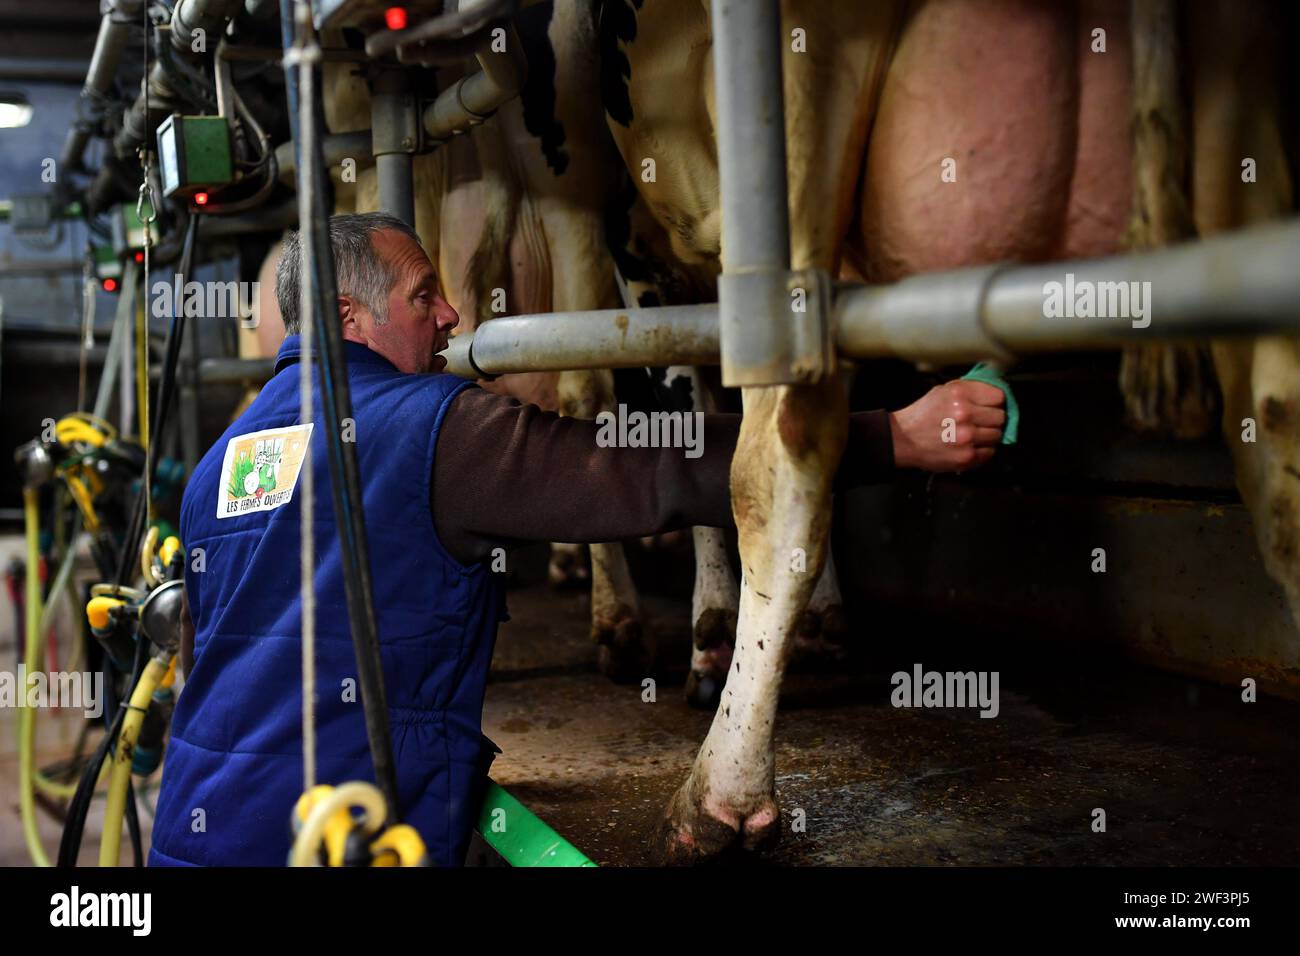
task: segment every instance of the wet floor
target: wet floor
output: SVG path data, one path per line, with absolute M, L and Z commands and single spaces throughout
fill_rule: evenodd
M 1240 691 L 1153 671 L 1091 650 L 970 629 L 955 636 L 913 614 L 872 625 L 873 638 L 853 637 L 849 659 L 787 676 L 777 723 L 776 784 L 783 817 L 781 841 L 768 852 L 732 855 L 727 862 L 749 865 L 1179 865 L 1294 864 L 1300 844 L 1300 706 L 1271 699 L 1244 704 Z M 655 702 L 644 702 L 640 685 L 614 685 L 596 671 L 595 650 L 586 639 L 587 598 L 534 586 L 510 593 L 511 620 L 502 630 L 487 696 L 484 730 L 502 749 L 492 776 L 601 865 L 648 864 L 646 838 L 670 795 L 685 777 L 712 716 L 686 707 L 682 684 L 688 659 L 688 601 L 649 598 L 659 644 Z M 928 670 L 999 669 L 1000 713 L 985 720 L 974 710 L 894 708 L 890 675 L 920 662 Z M 1097 809 L 1105 811 L 1105 832 L 1094 832 Z

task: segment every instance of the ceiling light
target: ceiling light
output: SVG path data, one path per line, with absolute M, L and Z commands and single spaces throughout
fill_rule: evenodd
M 26 97 L 19 93 L 6 93 L 0 93 L 0 128 L 16 128 L 28 125 L 32 117 L 33 109 Z

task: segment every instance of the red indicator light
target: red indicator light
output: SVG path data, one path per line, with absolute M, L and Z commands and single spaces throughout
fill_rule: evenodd
M 137 251 L 134 255 L 134 260 L 138 263 L 143 263 L 144 255 L 142 251 Z
M 102 283 L 102 287 L 104 291 L 111 293 L 116 291 L 118 287 L 118 281 L 112 278 L 105 278 Z
M 395 31 L 407 29 L 407 13 L 405 8 L 401 7 L 390 7 L 385 10 L 385 21 L 388 28 Z
M 198 206 L 203 206 L 207 204 L 209 199 L 209 194 L 205 192 L 199 192 L 194 195 L 194 203 Z

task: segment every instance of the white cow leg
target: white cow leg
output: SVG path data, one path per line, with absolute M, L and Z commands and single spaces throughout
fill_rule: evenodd
M 622 543 L 615 542 L 590 545 L 592 569 L 592 638 L 598 645 L 598 669 L 613 681 L 623 683 L 638 681 L 648 676 L 653 662 L 653 652 L 642 625 L 638 595 L 629 570 Z
M 598 645 L 598 667 L 607 677 L 622 682 L 640 680 L 648 675 L 653 655 L 642 622 L 638 596 L 620 542 L 590 545 L 592 598 L 591 635 Z M 613 375 L 608 371 L 571 371 L 560 373 L 558 385 L 561 415 L 593 420 L 600 411 L 614 409 Z
M 692 529 L 696 570 L 692 604 L 693 644 L 691 667 L 686 686 L 687 701 L 691 706 L 706 709 L 717 708 L 732 658 L 740 593 L 729 562 L 725 534 L 720 528 L 696 527 Z
M 1281 78 L 1289 46 L 1271 35 L 1276 26 L 1268 15 L 1244 16 L 1227 3 L 1189 6 L 1189 57 L 1196 67 L 1192 93 L 1194 136 L 1192 209 L 1202 238 L 1291 214 L 1298 184 L 1289 173 L 1296 157 L 1287 153 L 1287 138 L 1281 131 L 1286 85 Z M 1300 338 L 1280 336 L 1216 341 L 1211 348 L 1224 399 L 1222 433 L 1235 461 L 1238 487 L 1249 510 L 1266 572 L 1284 588 L 1300 640 Z M 1256 181 L 1243 182 L 1242 161 L 1249 156 L 1260 170 Z
M 661 824 L 655 849 L 669 862 L 690 862 L 707 858 L 739 841 L 751 849 L 777 836 L 781 819 L 776 801 L 773 732 L 781 680 L 794 628 L 814 589 L 827 551 L 832 478 L 847 435 L 847 404 L 843 389 L 834 380 L 817 386 L 745 388 L 745 412 L 731 474 L 733 508 L 738 530 L 743 573 L 736 648 L 719 708 L 689 776 L 671 800 Z
M 843 654 L 842 644 L 847 631 L 846 618 L 832 553 L 828 542 L 826 560 L 807 608 L 800 617 L 796 632 L 796 643 L 794 654 L 800 658 L 824 660 L 837 659 Z

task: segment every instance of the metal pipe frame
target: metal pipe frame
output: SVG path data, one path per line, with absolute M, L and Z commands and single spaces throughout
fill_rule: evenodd
M 161 56 L 151 66 L 145 89 L 123 116 L 122 128 L 114 139 L 114 150 L 117 156 L 124 159 L 131 157 L 139 147 L 149 144 L 162 121 L 180 102 L 174 85 L 181 79 L 170 77 L 166 59 Z M 171 47 L 179 54 L 194 57 L 191 46 L 194 32 L 201 29 L 212 40 L 215 53 L 227 23 L 241 8 L 240 0 L 182 0 L 173 7 L 169 33 Z
M 413 172 L 413 157 L 419 146 L 419 117 L 409 71 L 405 69 L 379 71 L 372 81 L 371 111 L 372 115 L 372 149 L 375 159 L 380 211 L 390 214 L 413 226 L 415 214 Z
M 503 26 L 506 31 L 506 51 L 497 53 L 491 49 L 491 37 L 486 38 L 475 53 L 480 69 L 459 79 L 423 110 L 422 121 L 425 134 L 433 140 L 441 142 L 482 122 L 493 114 L 503 103 L 519 94 L 526 79 L 527 65 L 520 39 L 512 21 Z
M 719 351 L 717 305 L 705 304 L 637 309 L 618 309 L 495 318 L 484 323 L 475 332 L 455 335 L 442 355 L 447 359 L 447 370 L 467 378 L 490 378 L 499 374 L 529 370 L 569 370 L 660 365 L 717 365 Z
M 239 13 L 243 5 L 241 0 L 179 0 L 173 8 L 171 23 L 171 44 L 178 52 L 189 53 L 192 48 L 193 34 L 199 30 L 204 31 L 205 41 L 211 39 L 214 51 L 228 21 Z
M 718 283 L 723 385 L 752 386 L 786 383 L 806 377 L 795 373 L 794 364 L 809 364 L 797 353 L 788 286 L 790 258 L 785 133 L 779 3 L 775 0 L 711 0 L 717 118 L 716 125 L 722 217 L 722 271 Z M 809 369 L 814 379 L 821 370 Z
M 81 98 L 85 115 L 81 115 L 69 131 L 59 164 L 64 170 L 73 171 L 81 168 L 84 151 L 103 113 L 103 100 L 109 91 L 134 24 L 140 13 L 143 0 L 115 0 L 103 14 L 91 61 L 86 73 Z
M 830 305 L 831 332 L 838 355 L 858 359 L 895 356 L 926 364 L 1008 358 L 1019 352 L 1103 349 L 1182 338 L 1276 334 L 1300 336 L 1300 221 L 1292 219 L 1150 252 L 1031 266 L 992 266 L 918 275 L 889 286 L 840 285 Z M 720 307 L 700 305 L 518 316 L 487 321 L 474 332 L 454 336 L 444 354 L 448 371 L 471 379 L 515 372 L 634 367 L 676 364 L 715 365 L 719 362 Z M 1147 312 L 1145 320 L 1130 315 L 1048 317 L 1045 303 L 1050 282 L 1081 290 L 1086 282 L 1105 291 L 1136 282 Z
M 373 132 L 368 129 L 353 132 L 334 134 L 323 137 L 322 148 L 326 165 L 331 168 L 337 167 L 345 158 L 353 158 L 359 166 L 373 159 L 372 143 Z M 296 179 L 296 161 L 292 139 L 275 148 L 274 154 L 280 181 L 288 185 L 293 185 Z

